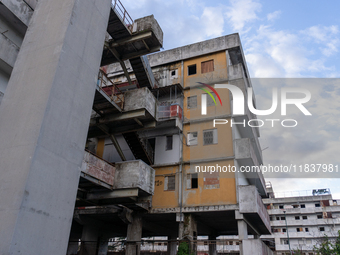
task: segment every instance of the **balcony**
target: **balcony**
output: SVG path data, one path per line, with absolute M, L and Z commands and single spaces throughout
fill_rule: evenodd
M 251 185 L 245 186 L 238 186 L 239 198 L 239 212 L 244 215 L 251 224 L 258 229 L 261 234 L 270 234 L 271 230 L 270 221 L 269 216 L 260 196 L 255 186 Z
M 121 204 L 128 203 L 132 206 L 137 202 L 139 198 L 146 197 L 153 195 L 154 191 L 155 174 L 155 170 L 141 160 L 127 161 L 116 163 L 113 165 L 105 161 L 93 154 L 87 151 L 85 152 L 81 171 L 81 176 L 78 189 L 77 202 L 76 206 L 86 206 L 95 204 L 99 206 L 102 205 L 119 203 Z
M 253 148 L 254 144 L 250 138 L 243 138 L 234 140 L 235 158 L 241 166 L 248 167 L 252 168 L 251 167 L 253 166 L 257 167 L 257 170 L 260 169 L 260 164 L 262 164 L 262 159 L 256 151 L 257 147 Z M 248 178 L 250 183 L 256 186 L 261 194 L 261 195 L 265 195 L 266 194 L 265 187 L 265 181 L 262 172 L 258 172 L 254 171 L 255 172 L 244 172 L 245 176 Z M 261 182 L 261 185 L 257 184 L 257 183 L 258 178 Z

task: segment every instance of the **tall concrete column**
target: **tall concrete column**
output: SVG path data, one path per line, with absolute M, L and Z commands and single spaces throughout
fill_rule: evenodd
M 238 227 L 238 235 L 240 242 L 241 240 L 240 249 L 240 255 L 247 255 L 244 253 L 245 247 L 243 246 L 248 245 L 244 242 L 243 241 L 248 239 L 247 223 L 243 220 L 239 220 L 237 221 Z
M 167 253 L 167 255 L 176 255 L 177 253 L 177 236 L 168 236 Z
M 80 255 L 106 255 L 108 250 L 108 244 L 109 238 L 105 235 L 98 228 L 94 227 L 91 225 L 84 225 L 83 228 L 83 232 L 81 238 L 81 242 Z
M 208 240 L 209 238 L 209 255 L 217 255 L 217 251 L 216 236 L 214 235 L 209 235 Z
M 196 249 L 196 245 L 193 241 L 197 240 L 197 222 L 193 214 L 184 214 L 184 218 L 183 222 L 180 222 L 179 227 L 179 239 L 182 240 L 188 240 L 190 244 L 190 251 L 195 253 Z
M 126 246 L 126 255 L 140 255 L 140 251 L 142 234 L 142 219 L 140 215 L 133 215 L 133 217 L 132 222 L 128 225 L 127 234 L 127 242 L 128 242 Z M 131 242 L 133 243 L 128 243 Z
M 67 251 L 67 253 L 65 254 L 70 255 L 77 255 L 78 253 L 79 240 L 82 239 L 80 238 L 82 237 L 77 234 L 71 233 L 70 235 Z
M 111 0 L 60 0 L 56 1 L 46 0 L 39 0 L 11 75 L 6 92 L 0 107 L 0 160 L 1 164 L 0 179 L 0 254 L 47 254 L 62 255 L 66 254 L 82 159 L 95 90 L 96 78 L 99 68 L 110 8 Z

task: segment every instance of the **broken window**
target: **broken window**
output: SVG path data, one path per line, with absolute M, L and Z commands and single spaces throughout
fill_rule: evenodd
M 309 232 L 309 229 L 307 228 L 305 228 L 305 232 Z
M 197 145 L 198 143 L 198 133 L 196 132 L 190 132 L 189 134 L 188 132 L 187 141 L 187 145 L 189 146 L 193 145 Z
M 192 173 L 194 174 L 188 174 L 187 177 L 187 189 L 194 189 L 198 188 L 198 174 L 196 173 Z
M 299 205 L 293 205 L 293 208 L 299 208 Z
M 217 144 L 217 129 L 212 129 L 210 130 L 204 130 L 203 133 L 203 145 L 206 145 Z
M 305 204 L 301 204 L 301 208 L 305 208 Z
M 282 232 L 286 232 L 286 228 L 284 228 L 283 227 Z
M 284 206 L 283 205 L 279 205 L 279 209 L 284 209 Z
M 196 64 L 188 66 L 188 74 L 189 76 L 192 75 L 196 74 L 197 72 Z
M 187 107 L 188 109 L 197 108 L 197 96 L 191 96 L 187 98 Z
M 170 79 L 173 79 L 178 78 L 178 73 L 177 69 L 175 70 L 171 70 L 170 73 Z
M 315 204 L 315 207 L 320 207 L 320 203 L 316 203 L 318 204 Z
M 214 61 L 213 59 L 211 60 L 205 61 L 201 63 L 201 73 L 209 73 L 214 71 Z
M 171 191 L 175 190 L 175 175 L 170 175 L 172 176 L 166 176 L 164 180 L 164 190 Z
M 285 220 L 285 217 L 283 216 L 282 215 L 281 220 Z
M 166 150 L 172 150 L 173 146 L 173 136 L 172 135 L 170 136 L 166 136 Z
M 320 231 L 322 232 L 325 231 L 325 227 L 320 227 L 319 230 Z
M 300 220 L 300 216 L 295 216 L 295 220 Z
M 322 219 L 323 218 L 322 214 L 318 214 L 317 217 L 317 219 Z
M 302 216 L 303 221 L 304 220 L 307 220 L 308 219 L 307 216 Z
M 301 228 L 296 228 L 297 232 L 303 232 L 303 229 Z

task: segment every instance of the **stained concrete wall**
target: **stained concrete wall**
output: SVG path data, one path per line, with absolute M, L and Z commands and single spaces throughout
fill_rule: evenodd
M 130 111 L 140 109 L 145 109 L 152 115 L 150 116 L 156 117 L 156 99 L 151 92 L 147 87 L 143 87 L 145 88 L 136 89 L 124 92 L 124 106 L 123 111 Z
M 114 189 L 139 188 L 144 191 L 152 195 L 154 192 L 155 170 L 140 160 L 134 160 L 136 161 L 121 162 L 115 163 L 116 171 L 114 185 Z
M 154 164 L 164 164 L 175 163 L 180 161 L 180 155 L 181 151 L 179 150 L 180 146 L 180 140 L 179 135 L 173 135 L 172 137 L 173 141 L 172 148 L 171 150 L 166 150 L 166 136 L 164 136 L 156 137 Z
M 177 48 L 149 55 L 148 54 L 149 62 L 151 67 L 179 61 L 180 60 L 187 59 L 207 54 L 219 51 L 226 50 L 226 49 L 236 47 L 241 45 L 240 39 L 238 34 L 232 34 L 230 35 L 224 36 L 217 38 Z
M 32 10 L 31 6 L 26 3 L 22 0 L 1 0 L 2 4 L 12 13 L 27 27 L 28 26 L 31 19 L 34 11 Z
M 242 254 L 246 255 L 250 254 L 255 255 L 273 255 L 273 253 L 269 248 L 269 247 L 264 244 L 261 240 L 257 239 L 249 240 L 249 239 L 247 240 L 243 240 L 241 245 L 242 245 L 243 252 Z
M 135 27 L 133 31 L 135 34 L 135 32 L 138 33 L 143 32 L 152 31 L 157 39 L 160 43 L 162 46 L 163 44 L 163 32 L 161 28 L 158 23 L 154 17 L 154 15 L 150 15 L 142 18 L 136 19 L 134 22 L 136 26 Z

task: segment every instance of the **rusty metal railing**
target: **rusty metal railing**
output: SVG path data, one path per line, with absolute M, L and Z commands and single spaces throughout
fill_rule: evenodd
M 119 16 L 123 22 L 127 27 L 130 31 L 132 34 L 133 22 L 134 24 L 133 20 L 126 10 L 125 8 L 120 1 L 121 0 L 115 0 L 113 1 L 114 3 L 113 8 Z
M 98 77 L 98 86 L 106 95 L 110 97 L 111 100 L 115 103 L 122 109 L 123 109 L 124 105 L 124 95 L 123 93 L 118 87 L 107 75 L 102 69 L 100 69 Z

